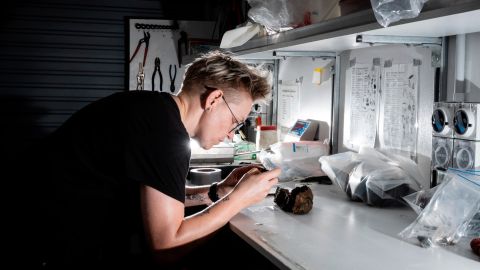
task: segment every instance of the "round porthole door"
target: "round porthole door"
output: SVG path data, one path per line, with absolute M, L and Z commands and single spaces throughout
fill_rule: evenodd
M 446 115 L 443 110 L 439 109 L 435 109 L 432 115 L 432 124 L 433 130 L 437 133 L 442 133 L 442 132 L 445 128 L 446 125 L 448 125 L 448 122 L 446 118 Z
M 459 110 L 455 112 L 454 123 L 455 132 L 458 134 L 463 135 L 465 135 L 468 131 L 470 125 L 471 127 L 471 124 L 469 122 L 469 117 L 466 111 L 464 110 Z
M 456 166 L 457 168 L 462 169 L 469 169 L 473 168 L 474 160 L 473 161 L 474 155 L 473 157 L 472 149 L 468 147 L 464 147 L 466 148 L 461 148 L 457 151 L 455 160 Z
M 434 155 L 435 167 L 447 168 L 450 158 L 451 153 L 450 152 L 446 145 L 439 145 L 435 150 Z

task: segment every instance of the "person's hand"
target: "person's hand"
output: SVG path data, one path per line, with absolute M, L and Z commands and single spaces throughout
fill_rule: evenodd
M 218 183 L 217 188 L 218 186 L 217 193 L 220 198 L 221 198 L 225 196 L 226 194 L 230 193 L 241 178 L 249 171 L 253 168 L 257 168 L 260 172 L 262 169 L 260 166 L 256 165 L 247 165 L 249 166 L 245 166 L 234 169 L 224 180 Z
M 261 173 L 257 168 L 253 168 L 244 175 L 235 187 L 231 194 L 235 193 L 235 196 L 240 196 L 240 201 L 244 203 L 246 207 L 252 204 L 258 203 L 266 197 L 273 186 L 278 183 L 278 177 L 282 171 L 279 168 L 269 171 Z

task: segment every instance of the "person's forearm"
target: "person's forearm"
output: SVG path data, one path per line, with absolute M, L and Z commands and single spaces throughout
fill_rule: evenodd
M 185 207 L 195 206 L 200 205 L 208 205 L 212 203 L 208 196 L 208 192 L 210 187 L 209 185 L 206 185 L 202 186 L 196 186 L 194 187 L 190 186 L 186 186 Z
M 173 239 L 169 241 L 168 246 L 162 246 L 161 249 L 174 247 L 182 245 L 206 236 L 221 228 L 224 225 L 245 206 L 240 198 L 236 194 L 232 192 L 207 208 L 196 214 L 185 218 L 182 222 Z
M 206 193 L 199 193 L 190 195 L 186 195 L 185 200 L 185 207 L 188 207 L 202 205 L 209 205 L 213 202 L 209 199 L 207 191 Z
M 208 191 L 210 187 L 210 185 L 204 185 L 200 186 L 187 186 L 185 187 L 186 195 L 192 195 L 202 193 L 208 193 Z

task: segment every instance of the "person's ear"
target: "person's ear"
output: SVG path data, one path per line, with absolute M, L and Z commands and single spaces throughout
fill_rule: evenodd
M 208 94 L 203 105 L 204 109 L 208 111 L 210 111 L 214 109 L 221 101 L 223 95 L 223 91 L 219 89 L 215 89 L 217 90 L 214 90 Z

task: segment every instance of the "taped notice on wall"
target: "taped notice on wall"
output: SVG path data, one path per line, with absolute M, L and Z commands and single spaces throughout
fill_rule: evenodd
M 349 118 L 345 120 L 348 134 L 346 142 L 349 147 L 356 149 L 361 146 L 374 147 L 376 138 L 377 131 L 379 94 L 380 80 L 380 66 L 376 65 L 358 63 L 353 65 L 347 73 L 347 82 L 350 86 L 349 88 L 350 92 L 349 99 L 350 109 Z
M 299 114 L 300 99 L 300 95 L 301 81 L 298 80 L 294 81 L 287 81 L 283 80 L 279 81 L 278 90 L 278 99 L 277 122 L 283 134 L 283 130 L 287 131 L 293 126 L 297 119 Z
M 383 148 L 398 150 L 402 152 L 408 152 L 412 158 L 416 156 L 418 100 L 419 67 L 412 64 L 394 64 L 388 67 L 384 67 L 382 78 L 382 95 L 380 111 L 380 125 L 379 129 L 380 145 Z

